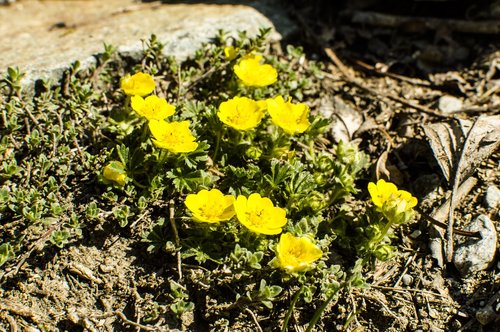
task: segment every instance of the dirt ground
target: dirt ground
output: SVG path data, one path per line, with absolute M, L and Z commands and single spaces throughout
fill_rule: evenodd
M 473 120 L 482 115 L 498 115 L 500 110 L 500 35 L 493 22 L 498 22 L 498 1 L 480 2 L 463 1 L 425 2 L 407 0 L 402 2 L 353 1 L 346 5 L 320 1 L 317 6 L 297 1 L 289 5 L 290 16 L 301 26 L 298 34 L 288 41 L 305 47 L 308 57 L 324 60 L 328 74 L 323 84 L 327 97 L 312 106 L 318 108 L 345 107 L 361 115 L 362 122 L 355 128 L 353 138 L 359 141 L 361 149 L 369 154 L 372 162 L 371 175 L 385 174 L 419 198 L 421 209 L 431 216 L 452 191 L 441 171 L 422 129 L 423 124 L 452 120 L 456 118 Z M 141 229 L 124 230 L 110 224 L 101 224 L 95 228 L 86 228 L 83 239 L 62 249 L 34 250 L 12 277 L 2 281 L 0 289 L 0 331 L 41 331 L 34 326 L 47 326 L 47 331 L 162 331 L 180 329 L 195 331 L 209 330 L 193 315 L 184 315 L 180 321 L 175 317 L 163 317 L 152 325 L 140 323 L 160 309 L 154 304 L 166 294 L 167 285 L 162 266 L 157 264 L 160 254 L 148 254 L 141 239 Z M 399 255 L 388 262 L 377 264 L 367 280 L 371 287 L 354 291 L 329 309 L 322 319 L 329 330 L 346 330 L 345 324 L 351 312 L 358 313 L 348 322 L 348 331 L 500 331 L 500 265 L 497 256 L 488 269 L 464 278 L 451 263 L 439 266 L 430 253 L 431 225 L 422 217 L 400 229 Z M 478 181 L 459 203 L 456 210 L 456 228 L 463 228 L 480 213 L 489 216 L 500 232 L 500 216 L 498 208 L 488 208 L 484 201 L 486 189 L 493 184 L 500 188 L 500 151 L 495 151 L 473 171 L 472 176 Z M 458 106 L 451 110 L 442 102 L 444 96 L 451 96 Z M 247 325 L 239 331 L 256 331 L 249 316 Z M 480 315 L 492 307 L 486 322 Z M 469 31 L 464 31 L 462 21 L 470 22 Z M 324 15 L 325 8 L 334 15 Z M 298 323 L 294 330 L 303 331 Z M 279 53 L 279 44 L 273 47 Z

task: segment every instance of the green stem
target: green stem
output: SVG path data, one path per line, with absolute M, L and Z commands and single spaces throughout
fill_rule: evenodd
M 213 157 L 212 160 L 215 166 L 217 156 L 219 151 L 220 146 L 221 136 L 222 136 L 220 131 L 217 131 L 216 142 L 216 144 Z
M 161 148 L 160 147 L 160 152 L 159 156 L 158 165 L 164 165 L 167 160 L 169 156 L 169 151 L 165 149 Z
M 381 232 L 380 236 L 373 242 L 376 243 L 377 243 L 383 240 L 383 239 L 386 235 L 393 224 L 393 221 L 391 220 L 389 220 Z
M 311 320 L 308 325 L 306 332 L 311 332 L 316 324 L 318 322 L 322 315 L 324 311 L 328 305 L 341 288 L 340 286 L 336 291 L 331 294 L 325 301 L 315 312 L 312 319 Z
M 149 128 L 147 122 L 143 122 L 142 126 L 142 130 L 141 135 L 140 142 L 144 142 L 145 141 L 150 137 Z
M 286 332 L 288 328 L 288 322 L 293 312 L 295 305 L 299 298 L 299 297 L 303 291 L 305 284 L 302 284 L 300 288 L 296 293 L 293 298 L 290 304 L 290 306 L 284 319 L 284 321 L 282 327 L 281 332 Z

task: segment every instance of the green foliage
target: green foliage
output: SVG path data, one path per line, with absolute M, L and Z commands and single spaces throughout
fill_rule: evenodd
M 4 264 L 10 259 L 15 257 L 15 254 L 13 249 L 10 243 L 4 243 L 0 245 L 0 267 Z
M 44 81 L 33 97 L 20 95 L 20 70 L 10 69 L 2 84 L 3 101 L 0 111 L 4 122 L 0 129 L 0 219 L 6 220 L 11 231 L 0 235 L 0 265 L 7 264 L 34 241 L 41 239 L 43 244 L 59 249 L 90 233 L 94 227 L 106 225 L 122 236 L 142 237 L 146 253 L 157 257 L 169 280 L 161 305 L 153 304 L 143 321 L 153 323 L 167 311 L 179 316 L 192 311 L 202 314 L 212 327 L 235 319 L 236 309 L 249 306 L 258 312 L 278 316 L 288 310 L 289 298 L 283 294 L 288 290 L 300 289 L 296 310 L 311 312 L 344 288 L 364 286 L 363 271 L 374 258 L 387 260 L 396 252 L 386 237 L 380 239 L 380 229 L 386 225 L 379 215 L 368 210 L 356 184 L 368 165 L 368 157 L 353 144 L 341 142 L 335 146 L 324 138 L 330 120 L 320 117 L 314 108 L 309 116 L 310 126 L 303 134 L 288 135 L 267 116 L 254 130 L 238 131 L 223 124 L 217 115 L 219 104 L 239 95 L 262 101 L 280 95 L 312 106 L 321 96 L 322 64 L 308 60 L 301 47 L 288 46 L 286 55 L 271 55 L 265 52 L 268 29 L 264 29 L 253 39 L 242 32 L 236 39 L 222 32 L 183 63 L 163 54 L 163 46 L 154 35 L 144 43 L 145 49 L 140 61 L 132 63 L 116 54 L 115 48 L 106 44 L 96 67 L 83 70 L 77 62 L 65 73 L 61 86 Z M 194 221 L 184 204 L 186 195 L 213 188 L 234 196 L 258 193 L 286 211 L 287 223 L 282 230 L 297 236 L 310 238 L 324 253 L 311 269 L 292 274 L 277 268 L 276 248 L 280 237 L 253 234 L 234 219 L 217 225 Z M 154 145 L 146 119 L 139 117 L 130 107 L 130 98 L 121 93 L 117 84 L 124 75 L 140 71 L 156 76 L 156 92 L 177 108 L 168 121 L 190 121 L 190 128 L 198 144 L 196 150 L 186 153 L 173 153 Z M 266 62 L 277 68 L 279 80 L 271 86 L 251 88 L 240 83 L 231 69 L 240 59 L 253 52 L 266 53 Z M 103 170 L 106 165 L 113 173 L 127 175 L 123 184 L 103 177 Z M 229 60 L 224 56 L 224 48 L 230 45 L 237 49 L 237 58 Z M 200 287 L 207 290 L 203 302 L 199 300 Z M 178 261 L 181 265 L 181 272 L 169 265 Z M 219 310 L 228 310 L 221 317 Z

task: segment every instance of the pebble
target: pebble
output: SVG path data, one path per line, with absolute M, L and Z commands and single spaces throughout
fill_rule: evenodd
M 473 273 L 487 269 L 493 261 L 495 255 L 497 243 L 497 235 L 495 227 L 492 221 L 485 215 L 480 215 L 472 221 L 464 230 L 475 232 L 479 232 L 483 239 L 464 237 L 461 243 L 457 243 L 453 261 L 460 273 L 464 276 L 469 276 Z
M 445 113 L 451 113 L 456 112 L 462 109 L 463 104 L 462 100 L 459 99 L 455 97 L 447 95 L 443 95 L 445 96 L 440 97 L 438 106 L 441 111 Z
M 418 230 L 413 231 L 410 235 L 410 238 L 415 239 L 419 237 L 422 233 L 422 231 Z
M 476 312 L 475 316 L 481 325 L 487 325 L 492 322 L 496 319 L 497 315 L 491 306 L 487 306 L 485 307 L 480 309 Z
M 497 186 L 493 185 L 492 185 L 487 188 L 485 196 L 485 203 L 488 208 L 493 208 L 491 209 L 498 207 L 500 204 L 500 190 Z
M 412 276 L 408 274 L 404 274 L 402 278 L 402 281 L 405 286 L 410 286 L 413 282 L 413 278 Z

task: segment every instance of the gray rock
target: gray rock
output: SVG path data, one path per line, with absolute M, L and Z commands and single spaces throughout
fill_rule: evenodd
M 476 272 L 487 269 L 493 261 L 496 252 L 497 240 L 497 233 L 493 222 L 485 215 L 480 215 L 469 224 L 465 229 L 466 230 L 474 232 L 479 232 L 483 239 L 465 238 L 456 245 L 453 262 L 463 276 L 468 276 Z
M 487 207 L 492 209 L 498 207 L 500 204 L 500 190 L 497 186 L 493 185 L 492 185 L 487 188 L 485 196 L 485 203 Z
M 164 52 L 181 60 L 191 55 L 205 42 L 216 36 L 219 29 L 226 31 L 229 35 L 236 36 L 238 31 L 246 31 L 248 36 L 255 36 L 261 27 L 272 27 L 271 41 L 279 41 L 283 35 L 292 33 L 296 25 L 288 19 L 284 10 L 261 1 L 250 2 L 246 5 L 214 4 L 184 4 L 139 3 L 133 0 L 109 0 L 105 1 L 20 1 L 0 9 L 0 51 L 0 75 L 4 75 L 8 66 L 18 66 L 26 75 L 21 83 L 25 88 L 31 86 L 38 79 L 58 80 L 69 65 L 77 60 L 81 61 L 81 69 L 95 63 L 95 55 L 103 52 L 103 43 L 112 44 L 122 54 L 134 57 L 141 55 L 144 40 L 148 40 L 151 34 L 156 34 L 160 42 L 165 43 Z M 261 13 L 275 13 L 270 19 Z
M 413 278 L 412 276 L 408 274 L 404 274 L 402 278 L 402 281 L 405 286 L 410 286 L 413 282 Z
M 459 99 L 455 97 L 447 95 L 443 95 L 445 96 L 440 97 L 438 106 L 441 111 L 445 113 L 451 113 L 456 112 L 462 109 L 463 104 L 462 100 Z
M 409 238 L 416 239 L 422 234 L 422 231 L 418 230 L 413 231 L 409 236 L 411 237 Z

